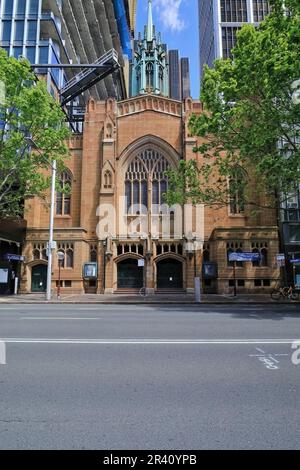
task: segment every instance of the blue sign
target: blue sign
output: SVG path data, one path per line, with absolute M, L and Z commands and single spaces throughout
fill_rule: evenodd
M 14 254 L 5 254 L 4 257 L 5 260 L 10 261 L 17 261 L 22 262 L 26 259 L 23 256 Z
M 239 262 L 252 261 L 260 261 L 261 257 L 260 253 L 244 252 L 238 253 L 240 252 L 229 253 L 229 261 L 231 262 L 235 261 Z
M 291 263 L 296 264 L 300 264 L 300 259 L 298 258 L 293 258 L 295 259 L 291 259 L 290 262 Z

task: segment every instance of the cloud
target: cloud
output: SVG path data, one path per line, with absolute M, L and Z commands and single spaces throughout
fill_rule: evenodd
M 180 32 L 186 27 L 185 22 L 181 16 L 180 8 L 184 0 L 153 0 L 154 7 L 159 14 L 160 19 L 163 25 L 167 29 L 171 29 L 172 31 L 176 31 Z

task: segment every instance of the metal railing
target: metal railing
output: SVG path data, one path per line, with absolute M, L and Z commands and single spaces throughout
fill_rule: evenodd
M 66 83 L 64 87 L 60 91 L 60 95 L 64 95 L 75 85 L 81 82 L 90 75 L 93 75 L 97 70 L 102 68 L 104 69 L 110 66 L 114 67 L 119 66 L 118 59 L 118 52 L 114 49 L 112 49 L 106 53 L 102 56 L 94 63 L 95 67 L 90 69 L 85 70 L 76 75 L 75 77 Z

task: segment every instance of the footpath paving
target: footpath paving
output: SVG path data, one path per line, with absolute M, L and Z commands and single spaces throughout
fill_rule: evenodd
M 193 294 L 159 294 L 142 297 L 138 295 L 110 294 L 100 295 L 102 294 L 62 294 L 61 300 L 57 300 L 55 292 L 51 301 L 46 301 L 45 294 L 29 294 L 10 296 L 0 296 L 0 305 L 11 304 L 100 304 L 196 304 L 195 299 Z M 269 294 L 239 294 L 235 297 L 229 294 L 219 295 L 209 294 L 211 295 L 203 295 L 201 299 L 201 303 L 208 304 L 212 303 L 217 304 L 221 304 L 262 303 L 266 304 L 291 303 L 300 303 L 299 301 L 291 301 L 287 300 L 277 301 L 273 301 Z

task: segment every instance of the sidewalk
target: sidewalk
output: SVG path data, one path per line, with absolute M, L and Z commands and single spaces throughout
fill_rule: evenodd
M 45 294 L 26 294 L 14 296 L 0 296 L 0 305 L 5 304 L 61 304 L 59 303 L 68 304 L 195 304 L 194 294 L 161 294 L 144 297 L 137 295 L 107 294 L 105 295 L 89 294 L 83 295 L 67 294 L 63 294 L 59 302 L 56 298 L 56 294 L 54 294 L 52 299 L 49 303 L 45 299 Z M 219 295 L 210 294 L 202 296 L 202 304 L 237 304 L 260 303 L 264 304 L 293 303 L 299 303 L 299 301 L 287 301 L 285 300 L 277 302 L 272 300 L 269 294 L 238 294 L 236 298 L 229 294 Z

